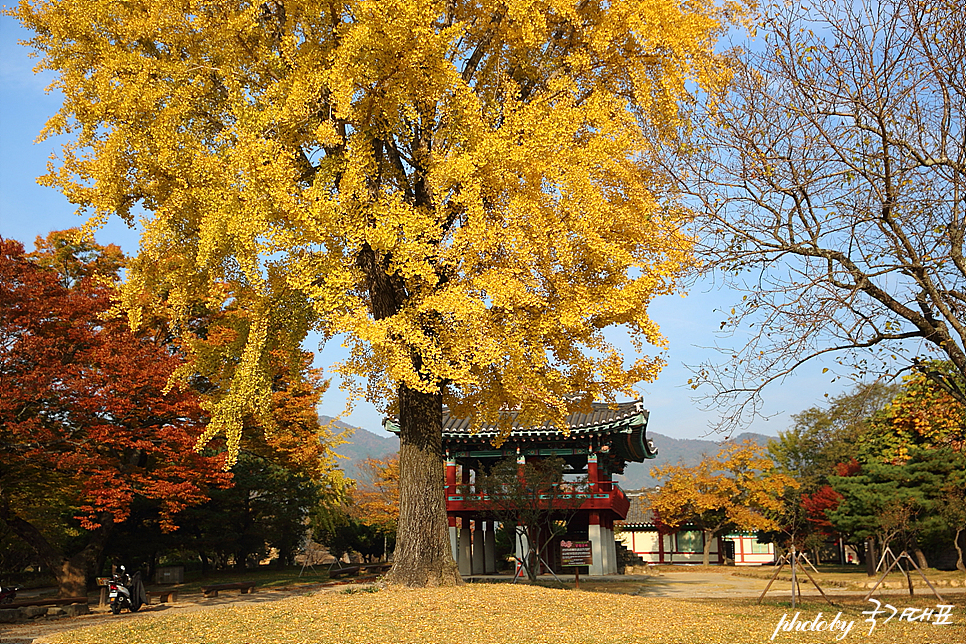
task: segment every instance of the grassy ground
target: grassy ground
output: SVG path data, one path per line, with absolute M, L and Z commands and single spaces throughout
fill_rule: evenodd
M 198 572 L 190 572 L 185 574 L 185 582 L 181 584 L 160 586 L 149 584 L 149 589 L 176 588 L 179 592 L 188 593 L 200 593 L 203 586 L 244 581 L 254 581 L 259 589 L 285 588 L 296 587 L 302 585 L 312 585 L 328 581 L 327 566 L 318 565 L 314 569 L 308 568 L 303 573 L 301 567 L 288 567 L 279 569 L 273 566 L 242 570 L 223 570 L 213 572 L 203 578 Z
M 966 644 L 966 611 L 961 604 L 953 609 L 950 626 L 894 620 L 878 626 L 870 636 L 866 612 L 872 605 L 857 599 L 845 599 L 836 607 L 809 602 L 792 611 L 787 602 L 774 601 L 756 607 L 754 600 L 673 600 L 506 584 L 471 584 L 456 588 L 411 590 L 388 588 L 367 592 L 322 593 L 262 604 L 228 606 L 167 617 L 160 615 L 113 621 L 100 626 L 63 633 L 51 640 L 60 644 L 213 644 L 303 643 L 482 644 L 725 644 L 763 644 L 770 641 L 799 644 L 842 641 L 875 644 Z M 838 620 L 854 623 L 847 637 L 840 639 L 841 632 L 774 632 L 782 618 L 789 619 L 798 611 L 800 620 L 813 620 L 821 610 L 823 620 L 840 614 Z M 923 597 L 892 597 L 897 607 L 934 607 L 936 602 Z

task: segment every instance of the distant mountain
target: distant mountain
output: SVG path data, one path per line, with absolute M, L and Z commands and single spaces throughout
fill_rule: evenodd
M 624 490 L 635 490 L 644 487 L 653 487 L 659 483 L 649 475 L 651 467 L 681 463 L 687 466 L 695 466 L 707 455 L 714 455 L 720 448 L 722 441 L 694 439 L 677 439 L 657 433 L 648 432 L 648 436 L 659 450 L 657 458 L 641 463 L 628 463 L 625 469 L 625 474 L 614 476 Z M 339 466 L 349 478 L 358 479 L 360 475 L 358 464 L 368 458 L 382 458 L 397 453 L 399 449 L 399 440 L 397 436 L 388 436 L 378 435 L 365 429 L 349 425 L 340 421 L 335 421 L 334 426 L 343 429 L 351 429 L 352 433 L 348 438 L 348 442 L 335 448 L 336 453 L 347 458 L 339 459 Z M 744 433 L 731 440 L 739 442 L 749 439 L 765 446 L 772 437 L 754 433 Z M 334 418 L 327 416 L 319 416 L 323 425 L 332 422 Z
M 381 436 L 362 428 L 352 426 L 340 421 L 335 421 L 333 427 L 352 430 L 352 434 L 347 437 L 348 442 L 335 448 L 335 452 L 340 455 L 346 457 L 338 460 L 338 465 L 346 474 L 349 478 L 358 479 L 360 474 L 358 464 L 368 458 L 383 458 L 399 451 L 399 439 L 395 436 Z M 322 424 L 327 424 L 332 422 L 334 418 L 324 415 L 319 417 Z
M 677 439 L 654 432 L 648 432 L 648 436 L 659 450 L 656 458 L 642 463 L 627 463 L 624 475 L 616 475 L 614 478 L 624 490 L 632 490 L 659 485 L 658 481 L 649 475 L 651 468 L 668 464 L 682 464 L 689 467 L 696 465 L 708 455 L 715 455 L 720 449 L 722 441 L 694 439 Z M 731 439 L 732 441 L 741 442 L 749 439 L 765 447 L 773 437 L 747 432 Z

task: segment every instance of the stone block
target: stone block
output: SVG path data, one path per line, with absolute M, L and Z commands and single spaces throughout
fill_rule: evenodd
M 15 609 L 0 609 L 0 623 L 10 623 L 18 621 L 23 618 L 20 609 L 13 608 Z
M 76 617 L 76 616 L 89 614 L 90 610 L 88 604 L 73 604 L 65 607 L 65 614 L 69 617 Z
M 37 618 L 46 615 L 48 611 L 48 607 L 44 606 L 26 606 L 21 609 L 25 618 Z
M 66 616 L 66 612 L 64 608 L 57 606 L 53 606 L 55 607 L 50 607 L 47 613 L 48 618 L 58 617 L 62 617 Z

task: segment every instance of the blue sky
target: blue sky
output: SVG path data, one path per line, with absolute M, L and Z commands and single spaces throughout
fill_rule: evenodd
M 83 221 L 60 193 L 36 184 L 36 178 L 44 173 L 48 158 L 60 148 L 56 140 L 34 143 L 47 118 L 56 112 L 60 103 L 57 93 L 44 94 L 51 77 L 39 77 L 32 72 L 35 60 L 28 57 L 29 50 L 16 42 L 30 36 L 12 19 L 3 15 L 0 19 L 0 236 L 21 241 L 30 249 L 34 239 L 51 231 L 80 225 Z M 715 333 L 724 317 L 715 309 L 729 310 L 740 294 L 699 286 L 692 289 L 686 298 L 677 296 L 658 299 L 651 308 L 651 317 L 659 324 L 670 342 L 668 365 L 657 382 L 639 386 L 651 415 L 650 429 L 677 438 L 709 437 L 709 423 L 716 417 L 712 412 L 701 412 L 686 381 L 692 376 L 684 364 L 697 364 L 714 356 L 709 348 L 717 344 L 727 346 L 727 339 L 718 339 Z M 836 395 L 849 385 L 847 380 L 831 381 L 831 372 L 822 376 L 823 363 L 808 364 L 801 372 L 766 391 L 764 412 L 774 417 L 767 421 L 757 421 L 748 429 L 773 436 L 789 426 L 788 414 L 822 403 L 825 394 Z M 99 243 L 117 243 L 129 254 L 136 253 L 139 234 L 113 219 L 98 236 Z M 361 401 L 345 421 L 381 433 L 381 415 L 369 404 Z M 334 416 L 342 412 L 345 400 L 334 385 L 323 400 L 321 413 Z M 325 367 L 340 357 L 338 347 L 331 347 L 316 358 L 319 366 Z M 317 352 L 315 345 L 306 347 Z

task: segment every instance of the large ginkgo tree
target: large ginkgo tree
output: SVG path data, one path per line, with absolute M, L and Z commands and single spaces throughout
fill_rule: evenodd
M 663 363 L 660 353 L 625 358 L 602 334 L 613 324 L 625 328 L 636 349 L 665 343 L 646 310 L 653 297 L 674 291 L 676 280 L 692 265 L 691 240 L 684 232 L 690 213 L 676 201 L 652 153 L 680 131 L 679 106 L 696 92 L 716 93 L 728 76 L 714 50 L 715 39 L 738 9 L 704 0 L 477 0 L 296 0 L 176 2 L 165 0 L 25 0 L 12 12 L 37 35 L 31 41 L 64 97 L 63 109 L 49 121 L 45 135 L 70 134 L 60 159 L 46 178 L 92 217 L 93 227 L 114 214 L 131 222 L 143 215 L 142 251 L 130 267 L 123 297 L 134 323 L 148 310 L 165 309 L 191 347 L 191 309 L 199 304 L 245 311 L 235 332 L 245 341 L 232 365 L 232 379 L 207 406 L 212 419 L 205 440 L 223 432 L 236 447 L 243 416 L 269 408 L 268 358 L 276 349 L 297 347 L 311 329 L 348 346 L 341 372 L 367 380 L 357 390 L 400 419 L 400 535 L 391 579 L 409 585 L 458 583 L 445 524 L 441 455 L 442 405 L 481 424 L 499 423 L 502 409 L 517 408 L 526 420 L 560 419 L 565 412 L 655 378 Z

